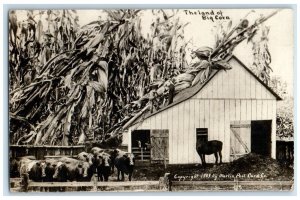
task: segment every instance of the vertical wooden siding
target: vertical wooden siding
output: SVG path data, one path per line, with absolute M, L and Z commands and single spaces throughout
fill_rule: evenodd
M 204 99 L 202 98 L 215 99 L 271 99 L 275 100 L 276 98 L 259 82 L 249 73 L 247 72 L 245 68 L 241 67 L 233 58 L 230 62 L 232 66 L 234 66 L 231 70 L 225 71 L 221 71 L 215 75 L 215 77 L 197 94 L 191 98 L 199 99 L 197 98 Z
M 276 139 L 275 134 L 276 126 L 275 122 L 276 112 L 276 100 L 263 100 L 264 108 L 266 111 L 260 113 L 258 118 L 256 112 L 257 108 L 256 104 L 258 100 L 237 100 L 191 99 L 158 114 L 145 120 L 139 127 L 132 127 L 132 129 L 143 129 L 150 128 L 149 126 L 143 126 L 143 124 L 147 125 L 149 120 L 153 122 L 150 129 L 161 129 L 163 124 L 168 123 L 170 147 L 169 145 L 169 164 L 184 163 L 199 163 L 200 161 L 196 151 L 196 128 L 208 128 L 208 136 L 209 140 L 217 139 L 223 141 L 223 162 L 229 162 L 230 148 L 230 121 L 251 120 L 259 119 L 264 120 L 272 120 L 272 157 L 275 157 L 275 146 L 274 146 Z M 207 156 L 207 162 L 214 162 L 214 156 Z M 160 121 L 154 120 L 156 117 L 164 119 Z M 165 129 L 167 125 L 163 125 L 163 129 Z M 255 113 L 251 111 L 255 109 Z M 128 138 L 130 141 L 130 133 Z M 129 133 L 132 132 L 130 128 Z
M 276 142 L 276 99 L 269 91 L 241 66 L 232 59 L 230 64 L 235 67 L 231 70 L 226 72 L 222 71 L 217 74 L 200 92 L 191 98 L 179 104 L 157 114 L 132 127 L 129 131 L 130 134 L 132 129 L 169 129 L 169 164 L 199 163 L 200 161 L 196 151 L 196 128 L 208 128 L 208 136 L 209 140 L 215 139 L 223 141 L 223 162 L 229 162 L 230 158 L 230 122 L 244 120 L 272 120 L 272 157 L 275 158 Z M 214 162 L 214 155 L 206 157 L 208 162 Z M 130 141 L 130 136 L 127 137 Z

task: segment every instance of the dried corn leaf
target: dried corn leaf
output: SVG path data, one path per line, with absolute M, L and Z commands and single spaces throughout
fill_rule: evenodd
M 221 60 L 217 62 L 216 61 L 213 65 L 213 68 L 220 69 L 228 70 L 232 69 L 232 67 L 227 61 Z
M 177 93 L 191 86 L 191 82 L 183 81 L 181 82 L 180 83 L 175 85 L 175 92 Z
M 186 73 L 182 73 L 184 74 L 179 74 L 178 76 L 174 77 L 175 82 L 177 85 L 177 83 L 179 84 L 181 82 L 192 82 L 194 78 L 194 75 L 192 74 Z
M 195 86 L 201 79 L 203 71 L 200 71 L 195 77 L 193 81 L 192 82 L 191 86 Z

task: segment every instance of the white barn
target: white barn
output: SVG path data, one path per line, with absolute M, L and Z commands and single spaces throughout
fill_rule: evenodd
M 199 83 L 193 87 L 185 89 L 176 95 L 173 103 L 153 113 L 148 113 L 135 120 L 123 134 L 123 145 L 128 145 L 128 151 L 137 154 L 138 159 L 153 161 L 153 162 L 165 160 L 170 164 L 183 164 L 200 163 L 200 159 L 196 151 L 196 142 L 197 138 L 207 140 L 219 140 L 223 142 L 223 162 L 229 162 L 251 152 L 267 155 L 276 158 L 276 102 L 282 99 L 265 84 L 240 61 L 234 55 L 229 61 L 233 69 L 226 71 L 222 70 L 213 72 L 205 83 Z M 206 156 L 207 162 L 215 162 L 214 155 Z

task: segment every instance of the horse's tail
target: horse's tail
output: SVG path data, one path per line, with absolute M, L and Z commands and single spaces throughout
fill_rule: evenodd
M 223 148 L 223 142 L 219 141 L 218 140 L 219 146 L 219 150 L 217 150 L 221 152 Z

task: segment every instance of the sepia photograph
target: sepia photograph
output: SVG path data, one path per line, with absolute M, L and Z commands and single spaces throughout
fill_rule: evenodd
M 204 192 L 229 191 L 233 192 L 250 191 L 294 191 L 294 183 L 294 18 L 295 10 L 286 8 L 212 8 L 193 9 L 30 9 L 12 9 L 8 11 L 8 30 L 9 130 L 9 188 L 11 193 L 25 193 L 100 192 Z

